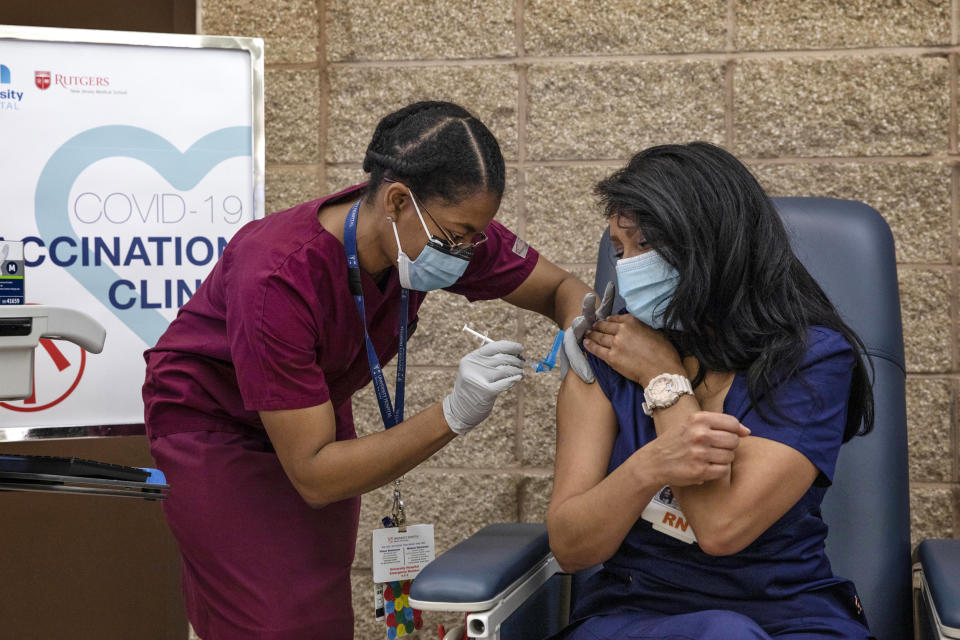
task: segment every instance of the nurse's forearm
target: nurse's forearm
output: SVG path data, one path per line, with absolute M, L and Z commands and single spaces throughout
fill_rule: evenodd
M 568 275 L 561 281 L 556 291 L 553 316 L 559 327 L 566 329 L 570 326 L 574 318 L 581 315 L 584 296 L 592 291 L 587 285 L 571 274 Z
M 333 441 L 323 446 L 308 460 L 298 466 L 295 485 L 308 503 L 318 508 L 334 502 L 365 493 L 389 483 L 415 467 L 456 437 L 445 421 L 441 403 L 437 403 L 392 428 L 353 440 Z
M 514 291 L 503 298 L 507 302 L 524 309 L 532 311 L 551 318 L 562 328 L 567 328 L 575 317 L 581 314 L 583 297 L 592 290 L 576 277 L 540 256 L 537 264 L 524 282 Z

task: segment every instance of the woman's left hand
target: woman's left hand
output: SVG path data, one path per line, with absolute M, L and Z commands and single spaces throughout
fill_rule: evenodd
M 637 382 L 645 387 L 652 378 L 662 373 L 677 373 L 686 375 L 681 359 L 675 348 L 660 331 L 655 330 L 628 314 L 609 316 L 606 320 L 595 323 L 592 329 L 586 333 L 583 344 L 587 351 L 603 360 L 624 377 Z

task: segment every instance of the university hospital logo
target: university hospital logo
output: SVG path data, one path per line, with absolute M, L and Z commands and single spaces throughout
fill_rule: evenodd
M 111 86 L 111 80 L 110 76 L 81 74 L 72 75 L 53 72 L 46 70 L 34 70 L 34 86 L 41 91 L 46 91 L 52 87 L 56 87 L 74 94 L 111 95 L 126 95 L 128 91 Z M 16 111 L 20 110 L 25 93 L 14 86 L 10 86 L 15 75 L 7 65 L 0 64 L 0 111 Z
M 12 83 L 12 74 L 11 69 L 0 62 L 0 111 L 18 111 L 24 95 L 23 91 L 19 91 L 10 86 Z

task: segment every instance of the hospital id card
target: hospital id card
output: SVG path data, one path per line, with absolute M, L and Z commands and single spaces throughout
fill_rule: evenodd
M 5 241 L 0 241 L 0 305 L 22 305 L 26 303 L 25 292 L 24 265 L 25 267 L 23 242 Z
M 651 523 L 653 529 L 687 543 L 696 543 L 696 537 L 692 528 L 683 513 L 670 486 L 666 486 L 656 493 L 641 514 L 641 518 Z
M 429 524 L 407 526 L 405 533 L 396 528 L 377 529 L 372 531 L 373 571 L 373 582 L 378 583 L 411 579 L 415 578 L 423 567 L 435 558 L 434 526 Z

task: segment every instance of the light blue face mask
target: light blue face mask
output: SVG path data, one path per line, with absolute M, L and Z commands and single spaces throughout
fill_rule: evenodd
M 415 260 L 411 260 L 402 250 L 395 221 L 391 220 L 398 248 L 398 270 L 401 287 L 425 292 L 444 288 L 453 285 L 463 274 L 469 263 L 470 255 L 455 255 L 449 252 L 447 245 L 430 234 L 413 193 L 408 190 L 414 206 L 428 239 L 426 245 Z
M 677 271 L 665 261 L 661 255 L 655 251 L 649 251 L 630 258 L 618 260 L 616 266 L 618 292 L 624 300 L 628 311 L 636 318 L 655 329 L 662 329 L 665 325 L 663 314 L 677 286 L 679 275 Z

